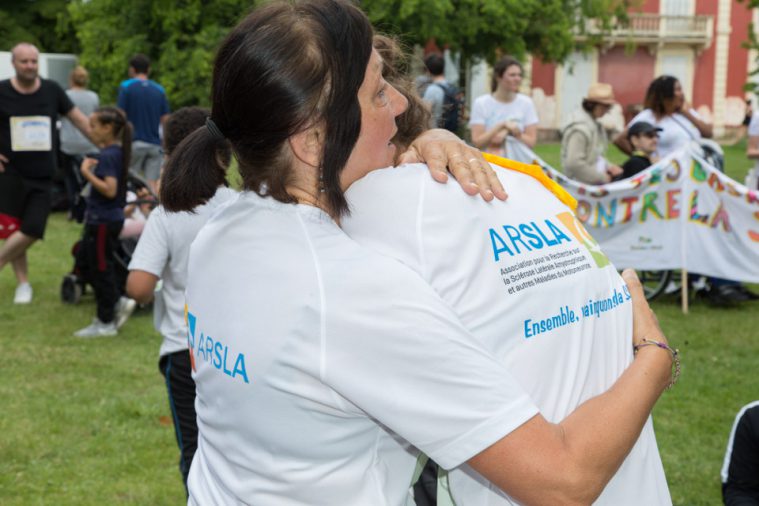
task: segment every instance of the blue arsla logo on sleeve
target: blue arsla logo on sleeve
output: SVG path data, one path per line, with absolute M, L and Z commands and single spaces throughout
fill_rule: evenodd
M 233 379 L 239 379 L 249 384 L 245 356 L 242 352 L 236 354 L 220 339 L 216 339 L 197 330 L 197 317 L 186 309 L 186 319 L 188 330 L 188 347 L 190 352 L 192 369 L 195 371 L 199 361 L 206 363 Z M 196 339 L 197 332 L 199 335 Z

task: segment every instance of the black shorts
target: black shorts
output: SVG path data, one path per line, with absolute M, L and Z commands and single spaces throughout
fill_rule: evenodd
M 48 217 L 51 211 L 51 201 L 52 179 L 32 179 L 24 178 L 10 171 L 0 173 L 0 200 L 3 204 L 0 212 L 19 219 L 21 232 L 36 239 L 43 239 Z

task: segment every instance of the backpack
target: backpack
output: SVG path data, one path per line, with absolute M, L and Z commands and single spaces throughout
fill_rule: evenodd
M 442 107 L 442 114 L 437 126 L 448 130 L 458 134 L 460 118 L 463 116 L 463 110 L 464 104 L 463 93 L 454 86 L 450 84 L 434 83 L 430 84 L 440 87 L 444 93 L 444 97 Z

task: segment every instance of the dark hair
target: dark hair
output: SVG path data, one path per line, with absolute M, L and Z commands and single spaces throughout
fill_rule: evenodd
M 397 146 L 403 149 L 409 146 L 413 140 L 426 130 L 430 122 L 431 112 L 419 96 L 416 87 L 408 76 L 409 69 L 407 52 L 405 52 L 397 39 L 383 35 L 375 35 L 373 45 L 383 59 L 383 76 L 387 82 L 399 91 L 408 101 L 408 107 L 396 120 L 398 130 L 392 141 Z
M 367 18 L 357 7 L 345 0 L 305 0 L 272 3 L 256 9 L 237 25 L 221 44 L 215 60 L 212 85 L 212 120 L 231 144 L 238 163 L 244 189 L 270 196 L 281 202 L 296 202 L 286 189 L 292 177 L 288 138 L 319 121 L 324 124 L 325 134 L 321 173 L 323 180 L 325 203 L 336 216 L 344 213 L 348 206 L 340 186 L 339 177 L 359 136 L 361 125 L 361 111 L 357 97 L 372 50 L 372 28 Z M 161 202 L 170 211 L 189 210 L 208 200 L 224 179 L 224 171 L 212 170 L 214 154 L 224 140 L 204 128 L 194 132 L 179 145 L 165 167 L 161 188 Z
M 499 79 L 502 77 L 504 72 L 510 67 L 515 65 L 519 67 L 519 69 L 523 71 L 523 66 L 518 60 L 511 56 L 503 56 L 493 67 L 493 72 L 491 80 L 491 91 L 494 92 L 496 91 Z
M 650 84 L 646 92 L 644 103 L 644 107 L 652 110 L 657 117 L 660 117 L 670 113 L 667 110 L 667 103 L 672 101 L 674 97 L 675 84 L 679 81 L 671 75 L 663 75 L 654 79 Z
M 150 59 L 146 55 L 142 54 L 136 54 L 129 60 L 129 66 L 133 68 L 137 73 L 148 73 L 150 65 Z
M 104 125 L 113 125 L 113 135 L 120 139 L 122 155 L 122 171 L 118 180 L 119 197 L 122 198 L 126 195 L 126 176 L 129 168 L 131 157 L 132 133 L 132 126 L 128 121 L 125 113 L 120 108 L 112 106 L 104 106 L 97 109 L 92 113 L 95 120 Z
M 170 157 L 180 143 L 187 137 L 199 128 L 205 128 L 205 122 L 211 113 L 210 109 L 194 106 L 181 108 L 170 114 L 163 127 L 163 145 L 165 154 Z M 229 165 L 231 161 L 231 147 L 228 142 L 221 143 L 216 154 L 217 164 L 221 170 L 225 170 Z
M 424 62 L 425 66 L 432 76 L 437 76 L 443 75 L 445 66 L 445 62 L 443 57 L 437 53 L 433 53 L 424 58 Z
M 581 108 L 590 114 L 593 110 L 599 103 L 591 100 L 585 99 L 583 99 L 581 103 Z

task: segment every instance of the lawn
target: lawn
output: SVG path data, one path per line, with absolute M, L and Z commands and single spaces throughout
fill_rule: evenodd
M 96 311 L 91 295 L 75 306 L 61 304 L 58 294 L 61 278 L 71 267 L 70 249 L 81 229 L 56 213 L 49 222 L 47 239 L 30 250 L 34 303 L 28 306 L 11 305 L 15 283 L 10 268 L 0 271 L 0 340 L 4 358 L 0 373 L 0 393 L 4 402 L 0 424 L 0 504 L 7 505 L 175 505 L 184 504 L 185 496 L 177 466 L 178 455 L 163 382 L 156 363 L 160 338 L 153 330 L 149 312 L 136 313 L 116 338 L 82 340 L 71 337 L 71 332 L 88 324 Z M 690 315 L 682 315 L 676 298 L 665 298 L 653 304 L 665 332 L 682 353 L 683 367 L 680 383 L 665 394 L 653 412 L 660 449 L 675 505 L 717 505 L 720 501 L 719 474 L 728 434 L 735 414 L 742 405 L 759 397 L 759 382 L 756 376 L 759 353 L 759 304 L 755 303 L 732 309 L 714 309 L 697 300 L 692 303 Z M 727 149 L 728 171 L 740 180 L 748 165 L 743 154 L 745 145 Z M 558 145 L 544 145 L 537 150 L 551 164 L 558 159 Z

